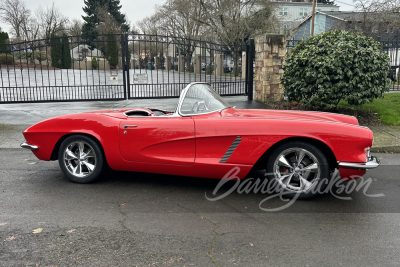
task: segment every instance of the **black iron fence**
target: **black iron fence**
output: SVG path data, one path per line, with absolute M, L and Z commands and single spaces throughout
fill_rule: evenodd
M 166 36 L 135 34 L 101 34 L 94 36 L 66 36 L 16 43 L 0 44 L 0 103 L 68 101 L 109 100 L 120 100 L 124 99 L 178 97 L 181 90 L 190 82 L 205 82 L 210 83 L 220 95 L 246 95 L 246 62 L 242 60 L 242 55 L 246 55 L 246 46 L 241 44 L 233 45 L 225 45 L 214 42 Z
M 129 88 L 128 94 L 130 98 L 145 98 L 178 97 L 181 91 L 188 83 L 195 82 L 209 82 L 220 95 L 244 95 L 246 86 L 244 70 L 246 62 L 242 62 L 242 53 L 246 51 L 246 46 L 242 46 L 241 44 L 228 46 L 214 42 L 158 35 L 131 34 L 127 36 L 127 53 L 129 53 L 129 63 L 130 67 L 128 72 Z
M 383 51 L 387 52 L 389 56 L 390 60 L 390 67 L 388 71 L 388 76 L 387 76 L 390 81 L 390 90 L 393 91 L 400 91 L 400 42 L 398 41 L 378 41 L 382 44 L 383 48 Z M 293 48 L 300 42 L 303 40 L 287 40 L 286 46 L 287 48 L 287 52 L 288 52 Z

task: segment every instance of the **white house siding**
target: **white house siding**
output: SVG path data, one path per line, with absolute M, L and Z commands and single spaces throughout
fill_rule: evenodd
M 279 21 L 281 28 L 281 34 L 287 33 L 287 31 L 293 29 L 308 17 L 310 17 L 312 13 L 312 3 L 306 2 L 274 2 L 278 7 L 276 11 L 276 15 Z M 339 6 L 334 5 L 320 4 L 316 4 L 316 11 L 339 11 Z M 280 11 L 283 9 L 287 9 L 287 15 L 280 15 Z M 307 12 L 307 15 L 304 15 L 305 8 Z M 302 10 L 303 15 L 300 14 L 301 8 Z

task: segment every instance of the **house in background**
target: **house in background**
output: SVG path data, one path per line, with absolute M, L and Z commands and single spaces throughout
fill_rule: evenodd
M 359 32 L 364 32 L 365 34 L 381 41 L 400 41 L 400 36 L 397 30 L 386 29 L 383 24 L 387 23 L 382 20 L 382 15 L 378 13 L 343 11 L 316 11 L 314 26 L 314 35 L 324 32 L 326 32 L 332 29 L 340 29 Z M 302 40 L 309 38 L 311 34 L 311 30 L 312 16 L 308 16 L 302 22 L 292 29 L 292 33 L 289 39 Z M 394 13 L 392 16 L 400 16 L 398 13 Z
M 290 34 L 290 30 L 303 21 L 307 18 L 311 17 L 312 11 L 312 2 L 294 2 L 279 1 L 275 2 L 272 2 L 278 6 L 276 15 L 278 19 L 280 27 L 280 34 Z M 339 6 L 335 5 L 317 3 L 315 11 L 339 11 Z
M 90 62 L 93 57 L 99 58 L 103 58 L 103 54 L 102 53 L 100 50 L 94 48 L 92 51 L 87 44 L 81 44 L 71 49 L 71 58 L 75 61 L 81 61 L 85 59 L 86 57 Z

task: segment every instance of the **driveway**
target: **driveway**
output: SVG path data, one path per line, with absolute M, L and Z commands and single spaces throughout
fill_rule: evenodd
M 218 180 L 149 174 L 108 171 L 106 175 L 99 183 L 84 185 L 70 183 L 63 176 L 56 162 L 43 162 L 36 159 L 31 152 L 20 149 L 1 148 L 0 153 L 1 170 L 0 175 L 0 266 L 398 266 L 400 257 L 400 197 L 399 193 L 400 183 L 398 176 L 400 156 L 395 154 L 378 154 L 384 164 L 378 169 L 369 171 L 365 177 L 374 180 L 366 194 L 385 194 L 380 197 L 369 197 L 362 192 L 337 195 L 341 197 L 351 197 L 351 200 L 342 200 L 327 193 L 309 201 L 298 201 L 288 208 L 277 212 L 266 212 L 259 208 L 260 202 L 268 196 L 260 193 L 240 194 L 236 192 L 218 201 L 208 201 L 205 196 L 211 197 Z M 264 208 L 282 207 L 288 202 L 275 198 L 263 203 Z

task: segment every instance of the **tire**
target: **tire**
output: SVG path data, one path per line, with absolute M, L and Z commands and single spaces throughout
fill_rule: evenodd
M 74 135 L 65 139 L 62 143 L 58 152 L 58 158 L 60 167 L 65 176 L 72 182 L 84 184 L 93 182 L 101 176 L 106 164 L 104 154 L 101 148 L 94 139 L 83 135 Z
M 266 169 L 268 178 L 270 182 L 274 181 L 279 191 L 283 196 L 288 198 L 307 199 L 314 197 L 319 193 L 323 191 L 329 183 L 331 177 L 329 164 L 327 158 L 319 148 L 309 143 L 298 141 L 292 141 L 280 145 L 273 151 L 268 160 Z

